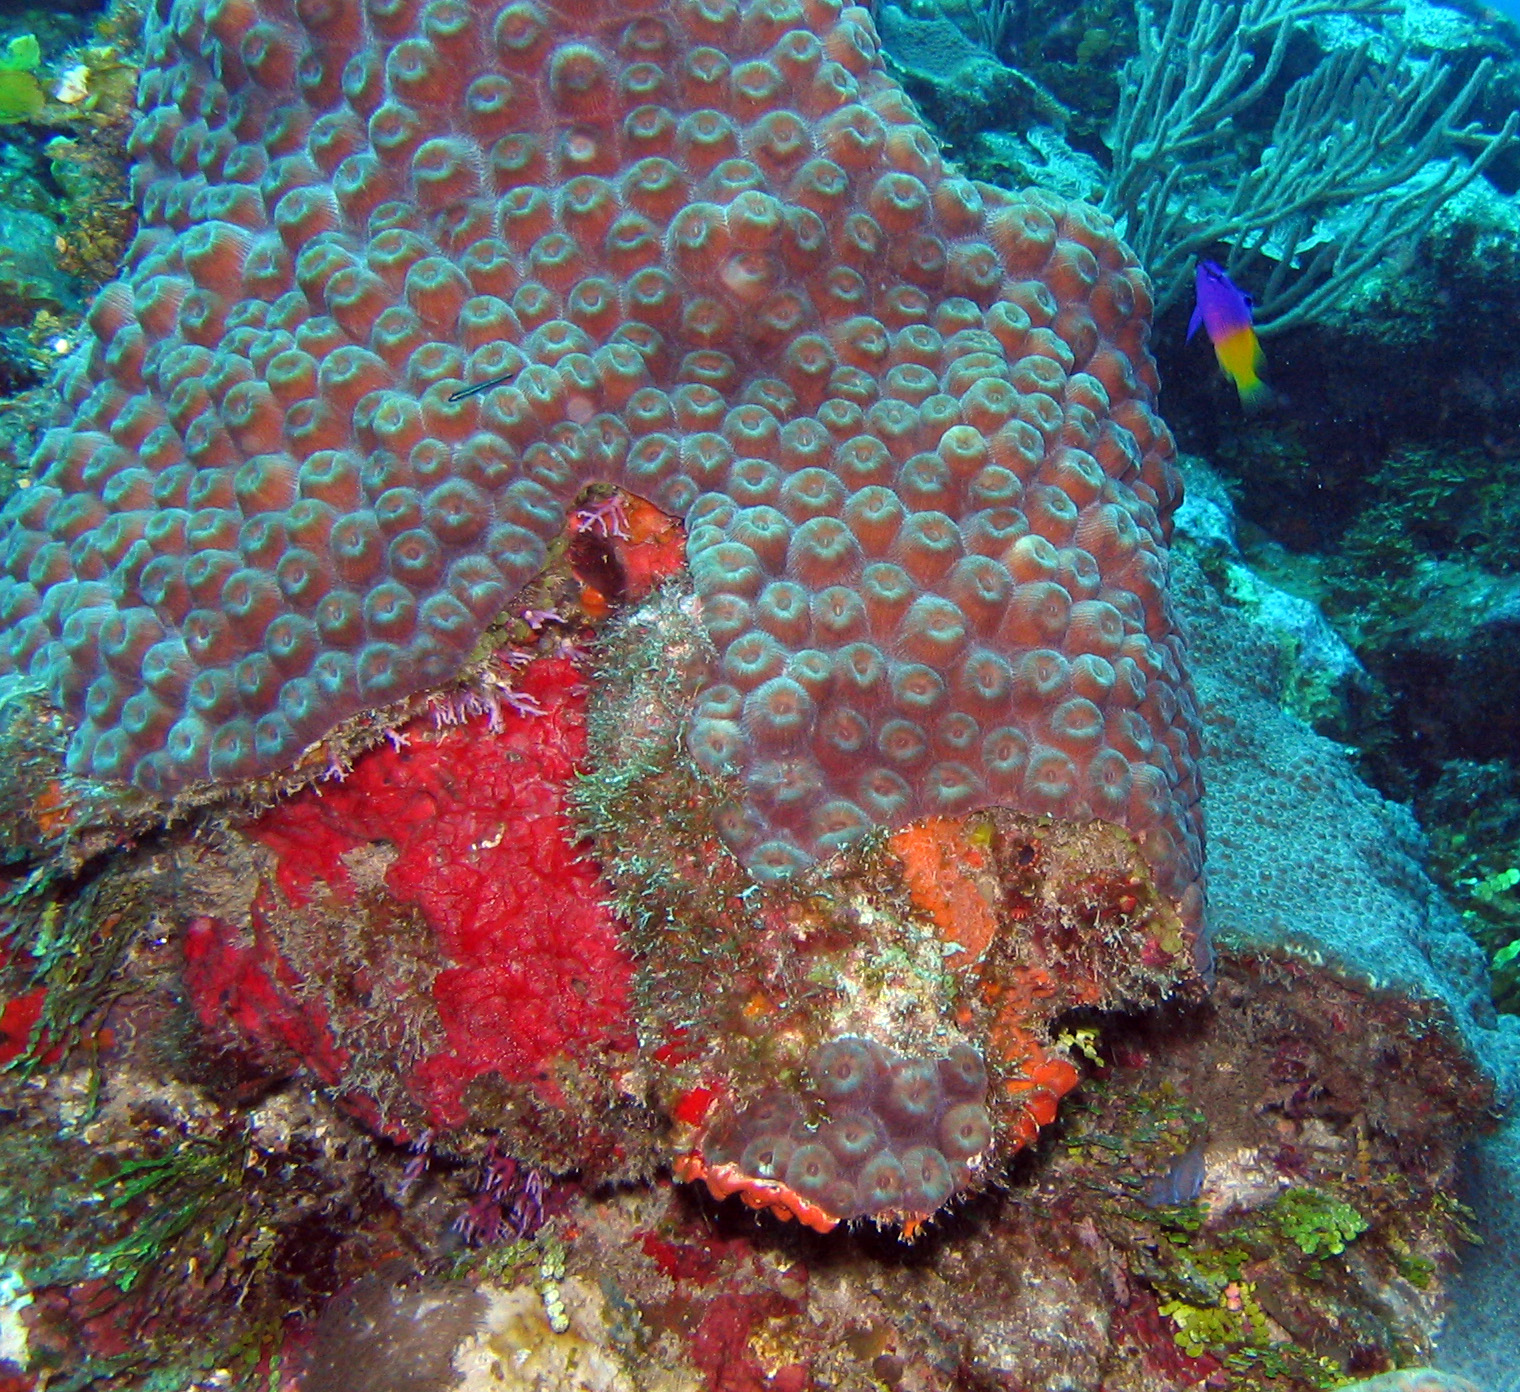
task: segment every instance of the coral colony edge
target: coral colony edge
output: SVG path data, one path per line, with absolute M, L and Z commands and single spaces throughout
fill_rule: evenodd
M 168 797 L 281 772 L 345 722 L 458 677 L 500 612 L 540 572 L 582 489 L 627 486 L 685 524 L 690 594 L 665 591 L 626 655 L 608 649 L 616 742 L 594 761 L 608 784 L 664 762 L 667 877 L 711 895 L 720 841 L 758 884 L 787 883 L 874 830 L 993 805 L 1059 822 L 1114 824 L 1110 895 L 1148 905 L 1130 926 L 1144 999 L 1189 978 L 1201 924 L 1196 722 L 1162 583 L 1166 521 L 1178 493 L 1169 437 L 1152 412 L 1143 277 L 1100 216 L 1057 200 L 1001 194 L 950 176 L 898 90 L 877 70 L 870 27 L 829 7 L 696 5 L 627 20 L 509 5 L 489 17 L 448 2 L 367 15 L 377 43 L 356 43 L 357 10 L 324 5 L 285 18 L 238 6 L 180 7 L 153 32 L 133 150 L 142 215 L 128 278 L 102 291 L 88 319 L 98 338 L 64 389 L 73 419 L 44 440 L 38 480 L 7 512 L 6 657 L 71 718 L 68 774 Z M 867 1211 L 927 1215 L 970 1180 L 994 1132 L 981 1056 L 924 983 L 922 1012 L 885 1038 L 865 1001 L 813 1004 L 770 1069 L 805 1070 L 836 1106 L 887 1128 L 858 1138 L 870 1200 L 826 1164 L 796 1192 L 784 1148 L 714 1184 L 773 1187 L 823 1225 Z M 996 1124 L 1021 1137 L 1022 1097 Z M 986 821 L 989 856 L 1010 835 Z M 909 1190 L 899 1151 L 924 1169 Z M 674 810 L 707 824 L 680 835 Z M 639 688 L 656 671 L 674 690 Z M 1093 1002 L 1126 999 L 1105 982 Z
M 0 1156 L 25 1286 L 16 1388 L 115 1386 L 632 1387 L 1314 1387 L 1427 1362 L 1464 1213 L 1452 1195 L 1453 1156 L 1492 1092 L 1440 1001 L 1371 990 L 1299 952 L 1211 948 L 1206 924 L 1200 716 L 1167 577 L 1180 478 L 1155 402 L 1148 280 L 1102 213 L 1037 189 L 1013 195 L 956 175 L 881 62 L 870 14 L 832 1 L 173 0 L 149 14 L 130 174 L 139 230 L 63 372 L 59 416 L 0 521 L 7 978 L 0 1047 L 22 1097 Z

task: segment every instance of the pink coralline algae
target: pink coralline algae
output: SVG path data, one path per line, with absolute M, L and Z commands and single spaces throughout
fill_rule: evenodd
M 1165 543 L 1179 490 L 1169 434 L 1154 414 L 1147 280 L 1101 214 L 1042 193 L 1006 194 L 949 173 L 910 104 L 880 68 L 870 15 L 832 0 L 509 0 L 160 0 L 149 34 L 132 181 L 142 220 L 125 278 L 103 290 L 87 318 L 91 336 L 66 379 L 67 427 L 51 431 L 3 522 L 3 662 L 37 679 L 76 721 L 68 768 L 163 795 L 282 770 L 347 718 L 444 682 L 465 666 L 488 624 L 535 574 L 587 484 L 611 482 L 685 520 L 692 577 L 714 653 L 687 732 L 690 758 L 737 788 L 723 837 L 757 879 L 779 879 L 880 827 L 987 805 L 1126 826 L 1191 922 L 1201 917 L 1196 715 L 1165 590 Z

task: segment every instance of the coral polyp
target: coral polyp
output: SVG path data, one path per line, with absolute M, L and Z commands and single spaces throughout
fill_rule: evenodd
M 994 1131 L 986 1103 L 987 1075 L 974 1048 L 958 1044 L 950 1057 L 936 1060 L 896 1057 L 873 1040 L 847 1037 L 819 1045 L 804 1062 L 802 1097 L 815 1104 L 812 1116 L 792 1093 L 770 1094 L 733 1116 L 704 1142 L 700 1159 L 689 1155 L 680 1163 L 683 1178 L 707 1178 L 715 1192 L 731 1188 L 755 1198 L 778 1185 L 766 1207 L 787 1210 L 818 1227 L 857 1217 L 895 1218 L 922 1223 L 957 1193 L 969 1189 L 991 1146 Z

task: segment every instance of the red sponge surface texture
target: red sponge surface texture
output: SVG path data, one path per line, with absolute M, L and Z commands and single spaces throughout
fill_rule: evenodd
M 1186 897 L 1202 869 L 1196 718 L 1165 589 L 1168 522 L 1179 493 L 1170 435 L 1154 414 L 1148 281 L 1100 213 L 1046 194 L 999 192 L 949 173 L 909 101 L 881 69 L 870 15 L 832 0 L 510 0 L 161 0 L 150 23 L 132 182 L 142 221 L 125 277 L 100 294 L 65 388 L 70 424 L 45 436 L 33 486 L 11 500 L 0 535 L 2 662 L 41 681 L 76 721 L 69 768 L 161 794 L 280 770 L 344 718 L 443 682 L 461 668 L 485 626 L 538 570 L 581 488 L 619 484 L 686 522 L 692 574 L 715 655 L 688 739 L 696 763 L 743 785 L 727 841 L 757 878 L 781 878 L 878 826 L 990 804 L 1129 826 L 1173 897 Z M 460 388 L 511 378 L 458 401 Z
M 541 659 L 516 680 L 544 713 L 502 712 L 495 730 L 484 716 L 442 728 L 420 717 L 398 742 L 365 753 L 342 782 L 317 785 L 238 830 L 269 851 L 246 927 L 201 918 L 187 936 L 187 988 L 202 1023 L 262 1052 L 294 1057 L 368 1111 L 375 1098 L 389 1129 L 458 1125 L 467 1118 L 466 1091 L 478 1080 L 525 1086 L 548 1104 L 559 1103 L 564 1069 L 621 1068 L 637 1043 L 627 1005 L 630 973 L 594 867 L 571 841 L 562 803 L 585 742 L 575 668 L 563 659 Z

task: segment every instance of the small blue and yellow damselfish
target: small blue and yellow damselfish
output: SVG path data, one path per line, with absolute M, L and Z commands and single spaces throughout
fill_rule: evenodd
M 1259 408 L 1271 400 L 1271 393 L 1259 375 L 1266 362 L 1253 327 L 1251 298 L 1239 289 L 1216 262 L 1200 261 L 1195 276 L 1196 302 L 1187 333 L 1189 340 L 1202 325 L 1206 330 L 1221 368 L 1235 383 L 1243 406 L 1249 409 Z

